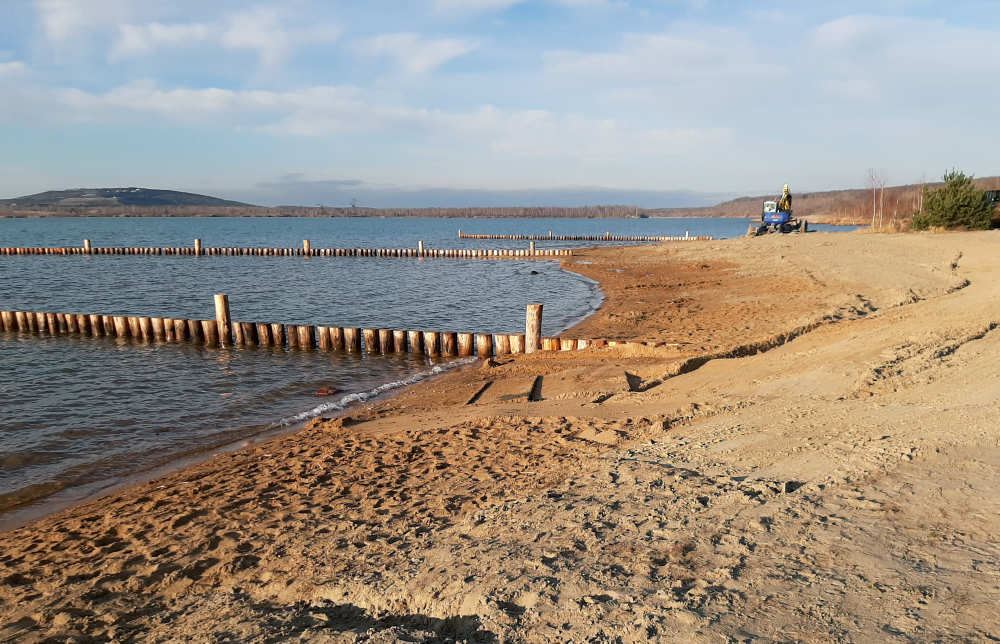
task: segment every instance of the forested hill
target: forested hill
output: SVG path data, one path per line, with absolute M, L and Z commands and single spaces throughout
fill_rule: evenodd
M 218 207 L 246 207 L 252 205 L 203 195 L 179 191 L 130 187 L 122 188 L 76 189 L 56 191 L 49 191 L 7 200 L 0 200 L 0 205 L 8 207 L 38 208 L 45 207 L 92 208 L 126 206 L 195 206 Z

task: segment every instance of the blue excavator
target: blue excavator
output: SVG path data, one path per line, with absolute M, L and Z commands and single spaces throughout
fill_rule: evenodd
M 780 198 L 775 201 L 764 201 L 760 221 L 758 225 L 751 224 L 748 236 L 758 236 L 773 233 L 792 233 L 807 232 L 807 221 L 794 219 L 792 207 L 792 198 L 787 183 Z

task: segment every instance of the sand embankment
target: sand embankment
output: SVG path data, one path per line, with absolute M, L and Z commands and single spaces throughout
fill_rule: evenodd
M 821 235 L 739 239 L 713 243 L 584 251 L 565 264 L 601 282 L 608 298 L 602 310 L 576 328 L 578 337 L 619 337 L 666 341 L 676 346 L 525 356 L 446 375 L 385 401 L 241 452 L 232 453 L 0 535 L 0 639 L 5 641 L 386 642 L 404 641 L 833 642 L 985 641 L 1000 635 L 997 531 L 1000 527 L 1000 413 L 999 260 L 995 232 L 929 236 Z

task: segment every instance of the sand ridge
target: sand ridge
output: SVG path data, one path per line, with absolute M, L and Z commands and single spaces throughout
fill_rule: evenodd
M 232 453 L 0 535 L 0 637 L 7 641 L 264 641 L 785 642 L 988 641 L 1000 633 L 992 608 L 997 597 L 998 395 L 995 302 L 1000 289 L 991 233 L 923 236 L 813 235 L 586 251 L 564 264 L 600 281 L 608 299 L 600 312 L 572 331 L 576 337 L 612 337 L 621 330 L 678 345 L 527 356 L 474 366 L 410 388 L 400 395 L 244 451 Z

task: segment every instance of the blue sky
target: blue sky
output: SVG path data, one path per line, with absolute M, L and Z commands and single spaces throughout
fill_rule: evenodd
M 402 206 L 639 204 L 646 207 L 710 204 L 731 196 L 774 192 L 787 182 L 797 191 L 861 187 L 869 167 L 886 169 L 891 185 L 934 179 L 951 167 L 981 176 L 1000 174 L 1000 3 L 906 1 L 833 2 L 670 0 L 432 0 L 351 2 L 292 0 L 279 3 L 97 0 L 0 0 L 0 198 L 71 187 L 144 186 L 192 191 L 266 204 Z

